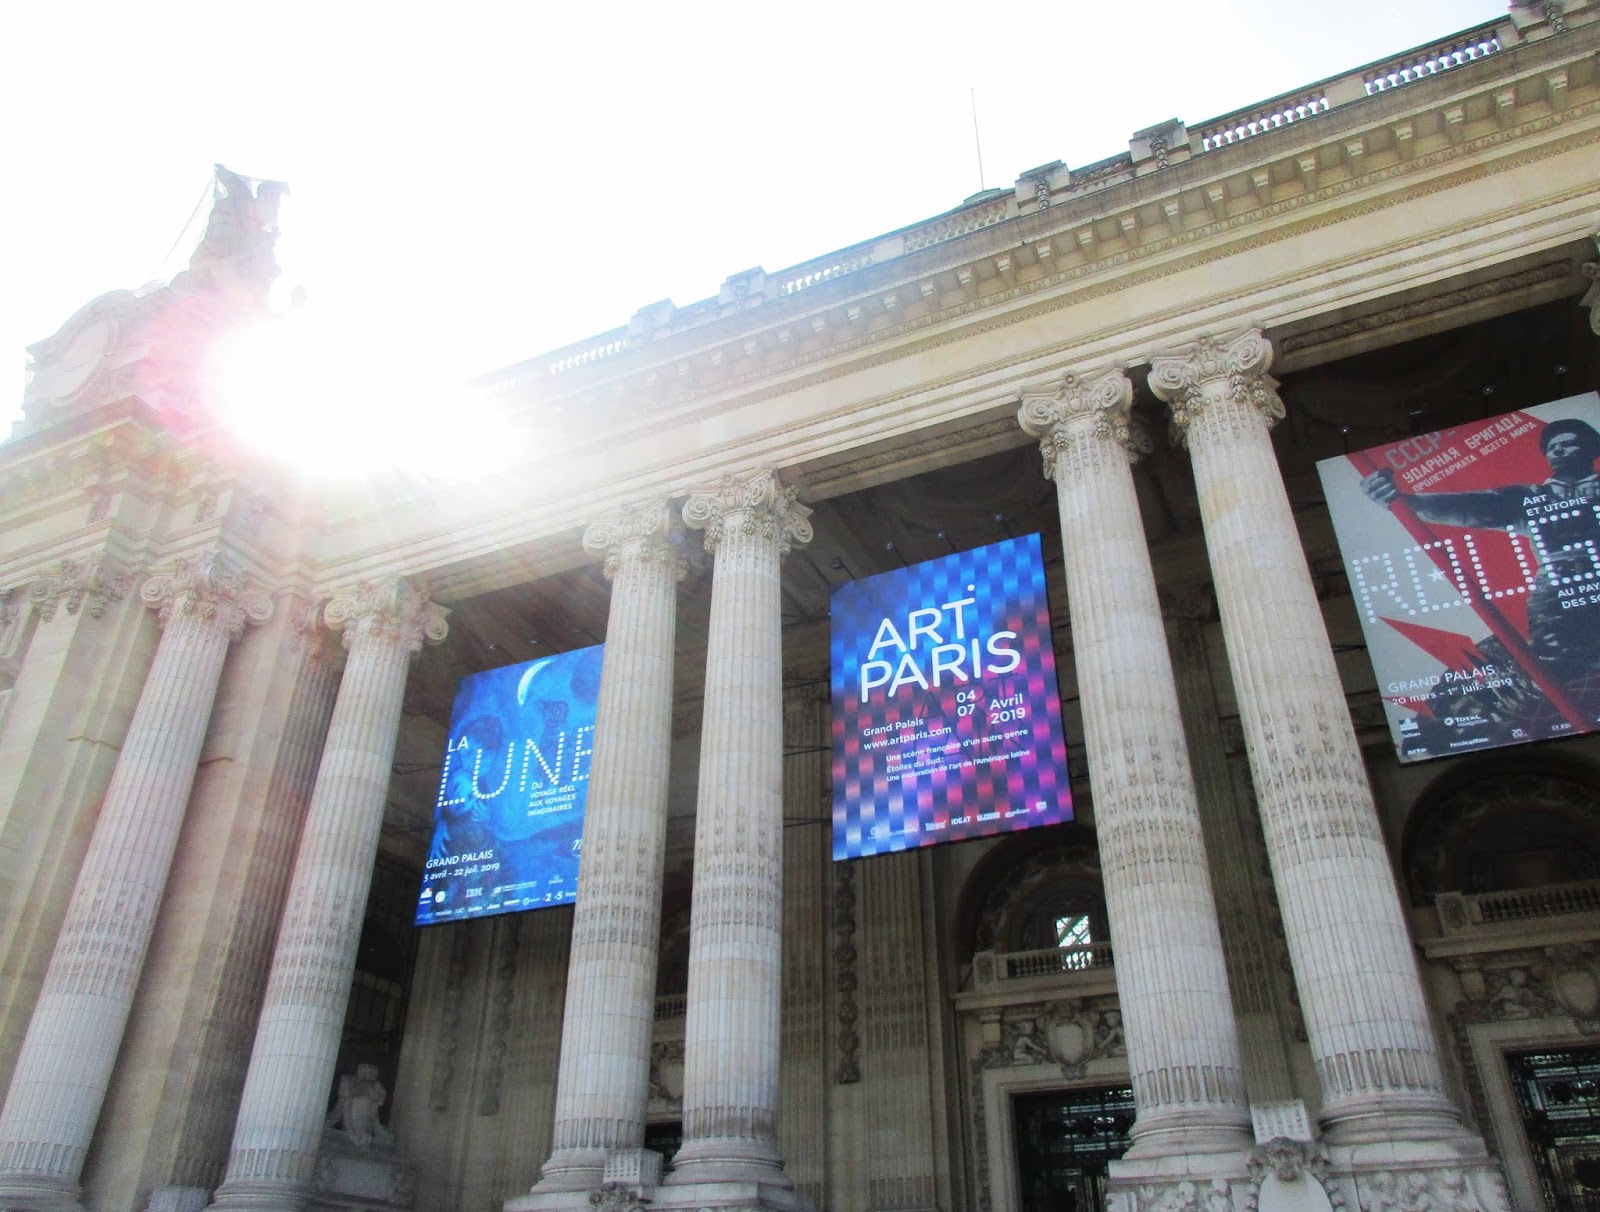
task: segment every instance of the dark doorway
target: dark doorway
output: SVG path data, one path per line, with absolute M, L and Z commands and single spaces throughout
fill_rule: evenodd
M 1600 1047 L 1543 1051 L 1507 1055 L 1523 1122 L 1540 1180 L 1546 1206 L 1554 1212 L 1600 1212 Z
M 1020 1202 L 1021 1212 L 1100 1212 L 1104 1207 L 1104 1186 L 1108 1162 L 1124 1154 L 1136 1111 L 1130 1087 L 1108 1087 L 1059 1091 L 1013 1098 L 1013 1112 L 1017 1143 Z
M 663 1177 L 672 1171 L 672 1159 L 682 1144 L 682 1125 L 680 1120 L 669 1122 L 654 1122 L 646 1124 L 644 1147 L 660 1154 L 663 1159 L 661 1172 Z

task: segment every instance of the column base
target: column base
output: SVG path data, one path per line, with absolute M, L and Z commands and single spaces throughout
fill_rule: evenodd
M 676 1171 L 655 1193 L 649 1204 L 650 1209 L 676 1209 L 685 1212 L 699 1212 L 725 1208 L 732 1212 L 752 1212 L 757 1209 L 775 1212 L 815 1212 L 810 1198 L 799 1193 L 785 1177 L 782 1185 L 743 1180 L 701 1181 L 679 1184 Z
M 1173 1207 L 1185 1209 L 1243 1209 L 1254 1206 L 1247 1201 L 1254 1189 L 1250 1168 L 1250 1146 L 1236 1138 L 1232 1150 L 1133 1158 L 1129 1154 L 1108 1164 L 1106 1212 L 1137 1212 L 1142 1209 Z
M 652 1195 L 659 1183 L 662 1164 L 662 1157 L 652 1150 L 641 1148 L 612 1150 L 588 1187 L 581 1188 L 546 1186 L 543 1178 L 528 1195 L 513 1198 L 503 1203 L 504 1212 L 574 1212 L 596 1206 L 604 1208 L 633 1208 L 652 1202 Z M 564 1166 L 558 1172 L 559 1179 L 566 1181 L 578 1172 L 577 1166 Z
M 74 1182 L 43 1177 L 30 1177 L 23 1175 L 0 1175 L 0 1212 L 84 1212 L 78 1185 Z
M 307 1212 L 313 1192 L 304 1186 L 279 1182 L 226 1182 L 218 1189 L 206 1212 Z
M 1122 1160 L 1154 1167 L 1165 1158 L 1187 1159 L 1217 1155 L 1245 1155 L 1255 1146 L 1248 1121 L 1236 1115 L 1201 1118 L 1188 1114 L 1165 1122 L 1136 1120 L 1130 1135 L 1131 1144 Z
M 1465 1128 L 1455 1108 L 1440 1098 L 1424 1098 L 1386 1100 L 1369 1105 L 1327 1109 L 1318 1117 L 1325 1141 L 1329 1147 L 1386 1144 L 1399 1141 L 1416 1142 L 1478 1142 L 1463 1147 L 1482 1149 L 1482 1142 Z
M 169 1186 L 158 1189 L 152 1193 L 146 1206 L 145 1212 L 204 1212 L 210 1200 L 210 1193 L 203 1188 Z
M 582 1192 L 586 1194 L 602 1185 L 607 1153 L 602 1149 L 568 1149 L 554 1151 L 541 1168 L 539 1177 L 529 1193 L 533 1195 Z M 522 1207 L 520 1197 L 515 1201 L 510 1201 L 504 1206 L 509 1209 Z
M 783 1171 L 781 1157 L 772 1143 L 743 1137 L 731 1138 L 703 1137 L 685 1143 L 673 1158 L 673 1172 L 664 1182 L 668 1186 L 729 1182 L 792 1190 L 792 1182 Z

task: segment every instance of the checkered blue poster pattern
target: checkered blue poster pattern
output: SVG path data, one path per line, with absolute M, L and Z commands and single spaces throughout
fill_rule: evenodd
M 1036 533 L 841 585 L 832 597 L 832 669 L 833 855 L 837 861 L 1072 820 L 1072 807 L 1040 540 Z
M 601 645 L 471 675 L 462 680 L 453 708 L 435 807 L 435 824 L 416 915 L 418 926 L 554 906 L 575 900 L 603 652 Z

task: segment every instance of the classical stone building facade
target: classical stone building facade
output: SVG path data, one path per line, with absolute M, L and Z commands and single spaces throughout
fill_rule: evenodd
M 1557 0 L 1202 125 L 1155 125 L 1098 165 L 1047 164 L 934 218 L 775 274 L 748 270 L 702 303 L 643 307 L 626 326 L 478 383 L 472 422 L 535 434 L 523 462 L 468 481 L 379 478 L 356 490 L 309 482 L 236 446 L 212 419 L 193 370 L 208 336 L 260 314 L 271 278 L 276 186 L 221 175 L 216 214 L 190 269 L 163 290 L 99 298 L 35 350 L 23 419 L 0 453 L 0 1209 L 415 1208 L 438 1212 L 605 1207 L 929 1210 L 1565 1209 L 1600 1206 L 1600 741 L 1582 737 L 1409 766 L 1396 762 L 1314 466 L 1317 459 L 1598 388 L 1595 233 L 1600 230 L 1600 5 Z M 828 594 L 842 581 L 1027 531 L 1044 535 L 1078 822 L 1045 830 L 846 863 L 830 861 Z M 577 904 L 415 931 L 411 924 L 452 695 L 461 675 L 604 639 L 608 646 Z

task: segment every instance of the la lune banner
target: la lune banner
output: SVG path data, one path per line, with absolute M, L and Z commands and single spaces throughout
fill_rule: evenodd
M 835 861 L 1068 821 L 1073 814 L 1039 535 L 1030 535 L 843 584 L 832 597 L 832 766 Z
M 466 676 L 455 699 L 436 802 L 434 830 L 415 921 L 421 925 L 567 904 L 575 898 L 603 651 L 601 645 Z
M 1600 397 L 1592 392 L 1322 461 L 1318 467 L 1400 761 L 1410 762 L 1600 730 Z

